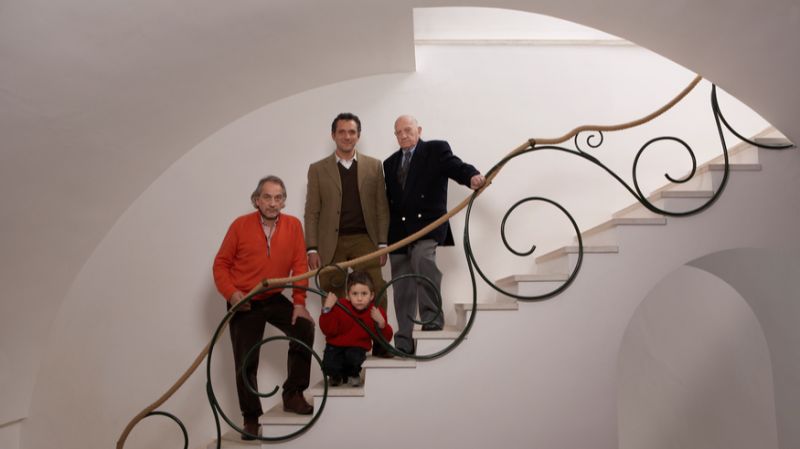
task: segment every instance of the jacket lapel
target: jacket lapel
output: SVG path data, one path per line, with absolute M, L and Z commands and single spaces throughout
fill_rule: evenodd
M 341 181 L 337 165 L 335 154 L 331 154 L 325 161 L 323 165 L 324 171 L 329 178 L 331 182 L 335 185 L 341 195 L 342 189 Z
M 368 175 L 367 170 L 367 165 L 365 161 L 364 157 L 359 155 L 360 163 L 357 163 L 358 167 L 357 174 L 357 183 L 359 192 L 365 192 L 363 184 Z M 364 199 L 363 195 L 361 195 L 361 200 L 363 204 Z

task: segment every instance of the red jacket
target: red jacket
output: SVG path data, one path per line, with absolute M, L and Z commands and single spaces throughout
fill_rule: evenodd
M 347 347 L 359 347 L 369 351 L 372 347 L 371 338 L 367 332 L 344 311 L 338 306 L 334 306 L 330 312 L 321 314 L 319 320 L 320 328 L 326 337 L 326 342 L 334 346 Z M 386 326 L 381 330 L 376 328 L 374 321 L 370 314 L 370 310 L 373 306 L 372 302 L 365 310 L 357 311 L 347 299 L 339 299 L 338 304 L 346 308 L 366 325 L 373 332 L 381 331 L 386 341 L 390 342 L 393 335 L 393 331 L 387 320 L 385 310 L 378 308 L 386 323 Z
M 218 290 L 227 301 L 231 296 L 237 289 L 247 295 L 264 278 L 281 278 L 307 273 L 307 259 L 302 227 L 298 219 L 290 215 L 280 214 L 268 248 L 258 211 L 237 218 L 231 225 L 214 260 L 213 269 L 214 279 Z M 292 296 L 294 304 L 305 305 L 306 291 L 294 288 Z M 309 281 L 305 280 L 295 283 L 306 287 Z

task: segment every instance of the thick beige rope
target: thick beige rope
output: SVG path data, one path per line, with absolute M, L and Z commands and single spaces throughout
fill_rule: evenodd
M 506 157 L 515 155 L 534 145 L 549 145 L 561 143 L 583 131 L 596 131 L 611 132 L 623 130 L 639 126 L 652 120 L 661 115 L 678 103 L 695 88 L 702 78 L 699 74 L 677 95 L 669 102 L 654 112 L 636 120 L 612 126 L 586 125 L 578 127 L 560 137 L 547 139 L 530 139 L 510 152 Z M 468 205 L 472 195 L 470 195 L 446 214 L 415 233 L 394 244 L 371 253 L 336 265 L 340 268 L 345 269 L 390 253 L 417 240 L 445 222 L 461 211 Z M 126 440 L 130 432 L 136 424 L 168 399 L 180 388 L 199 366 L 207 355 L 210 348 L 215 341 L 211 341 L 196 358 L 193 363 L 171 388 L 157 400 L 134 417 L 125 428 L 117 443 L 117 449 L 123 449 Z M 265 279 L 249 293 L 248 297 L 263 291 L 272 286 L 284 285 L 315 276 L 316 272 L 312 271 L 301 275 L 285 278 Z M 504 165 L 502 165 L 486 179 L 486 184 L 473 195 L 478 196 L 488 187 Z M 332 266 L 321 271 L 337 270 Z M 224 323 L 223 330 L 228 324 Z

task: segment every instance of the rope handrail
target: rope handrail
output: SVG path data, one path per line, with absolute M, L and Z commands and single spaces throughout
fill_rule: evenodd
M 273 286 L 282 286 L 313 277 L 322 272 L 340 269 L 346 269 L 358 264 L 386 255 L 421 238 L 463 210 L 473 198 L 478 196 L 489 187 L 506 162 L 502 162 L 486 176 L 486 182 L 483 187 L 469 195 L 456 206 L 441 217 L 413 234 L 393 244 L 352 260 L 321 268 L 304 274 L 286 278 L 264 279 L 248 293 L 240 304 Z M 635 120 L 616 125 L 585 125 L 578 127 L 559 137 L 546 139 L 531 138 L 508 153 L 502 160 L 507 161 L 517 154 L 537 145 L 551 145 L 561 143 L 585 131 L 615 132 L 632 128 L 649 122 L 663 114 L 685 98 L 703 79 L 698 74 L 685 88 L 667 103 L 652 113 Z M 133 428 L 143 419 L 153 412 L 174 394 L 198 368 L 217 340 L 214 336 L 195 359 L 192 364 L 163 395 L 132 418 L 126 426 L 117 441 L 116 448 L 123 449 L 126 440 Z M 229 322 L 225 321 L 216 336 L 220 335 Z
M 569 132 L 557 138 L 543 139 L 532 138 L 511 151 L 504 159 L 508 159 L 529 147 L 540 144 L 555 144 L 563 142 L 584 131 L 602 131 L 611 132 L 624 130 L 639 126 L 653 120 L 670 109 L 692 91 L 703 78 L 698 74 L 683 90 L 667 103 L 657 110 L 639 119 L 616 125 L 586 125 L 575 128 Z M 403 247 L 419 239 L 447 221 L 466 207 L 473 195 L 478 196 L 487 188 L 500 171 L 502 164 L 498 169 L 487 176 L 486 183 L 483 187 L 466 198 L 440 218 L 406 238 L 393 244 L 352 260 L 336 264 L 339 268 L 345 269 L 390 253 L 395 250 Z M 315 276 L 316 270 L 304 274 L 286 278 L 266 279 L 262 281 L 259 292 L 263 291 L 271 285 L 284 285 Z M 333 265 L 322 270 L 335 270 Z

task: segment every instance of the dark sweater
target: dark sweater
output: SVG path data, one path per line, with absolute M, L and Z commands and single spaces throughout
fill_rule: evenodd
M 341 210 L 340 216 L 339 233 L 341 235 L 365 234 L 367 232 L 360 197 L 358 186 L 358 163 L 354 160 L 349 170 L 345 169 L 341 164 L 337 164 L 340 176 L 342 187 Z

